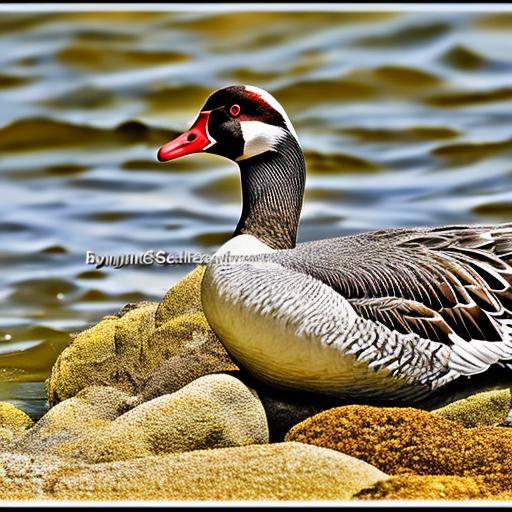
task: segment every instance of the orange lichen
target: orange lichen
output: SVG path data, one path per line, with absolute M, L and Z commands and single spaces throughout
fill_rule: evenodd
M 408 474 L 473 476 L 498 474 L 503 475 L 512 474 L 512 430 L 501 427 L 488 427 L 466 428 L 455 422 L 435 416 L 427 412 L 410 408 L 382 408 L 366 406 L 346 406 L 329 410 L 307 419 L 290 430 L 286 437 L 286 441 L 297 441 L 337 450 L 365 461 L 392 475 Z
M 510 476 L 499 475 L 464 477 L 454 476 L 406 475 L 392 478 L 388 480 L 379 482 L 355 495 L 352 499 L 369 500 L 388 499 L 455 500 L 506 500 L 512 498 L 512 480 Z

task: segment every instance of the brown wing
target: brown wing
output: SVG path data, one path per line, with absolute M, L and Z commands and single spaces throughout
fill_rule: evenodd
M 347 298 L 361 316 L 378 322 L 404 333 L 414 332 L 425 338 L 451 344 L 456 336 L 466 341 L 479 340 L 490 342 L 512 342 L 511 330 L 512 308 L 512 224 L 494 226 L 453 226 L 434 228 L 387 230 L 340 238 L 301 244 L 291 251 L 281 251 L 273 257 L 282 264 L 313 276 L 327 284 Z
M 363 318 L 372 319 L 389 327 L 403 333 L 415 332 L 424 338 L 442 342 L 448 340 L 453 331 L 440 314 L 418 302 L 390 297 L 385 298 L 353 299 L 349 301 L 354 308 Z

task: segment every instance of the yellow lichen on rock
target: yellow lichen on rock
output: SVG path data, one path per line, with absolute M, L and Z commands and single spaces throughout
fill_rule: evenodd
M 504 481 L 495 477 L 491 485 L 481 477 L 476 477 L 416 475 L 406 475 L 408 476 L 393 477 L 388 480 L 379 482 L 373 486 L 358 493 L 353 499 L 358 500 L 388 500 L 392 499 L 401 500 L 496 500 L 510 499 L 512 495 L 510 491 L 510 480 Z M 509 489 L 508 491 L 503 491 L 503 487 Z
M 201 296 L 201 284 L 206 269 L 206 265 L 199 265 L 169 290 L 160 302 L 155 315 L 155 323 L 157 327 L 161 325 L 168 320 L 179 316 L 198 312 L 202 311 Z
M 72 397 L 87 386 L 113 386 L 124 392 L 134 395 L 140 394 L 146 400 L 166 393 L 173 392 L 203 375 L 239 370 L 210 327 L 201 309 L 200 290 L 204 268 L 199 266 L 171 289 L 160 303 L 142 303 L 125 307 L 118 316 L 107 316 L 95 326 L 78 334 L 73 341 L 60 355 L 47 381 L 47 392 L 50 406 Z
M 60 478 L 80 467 L 76 463 L 65 461 L 54 456 L 42 455 L 37 457 L 14 453 L 0 453 L 0 500 L 43 500 L 51 498 L 49 491 L 53 479 L 58 476 Z
M 222 447 L 239 446 L 251 444 L 268 443 L 268 429 L 264 410 L 260 402 L 241 381 L 227 375 L 211 375 L 200 378 L 171 395 L 164 395 L 142 404 L 119 417 L 98 434 L 75 442 L 67 448 L 77 456 L 89 462 L 100 462 L 129 459 L 144 456 Z
M 348 499 L 356 492 L 380 480 L 385 479 L 386 475 L 370 465 L 334 451 L 295 443 L 279 443 L 268 445 L 253 445 L 242 447 L 198 451 L 155 457 L 147 457 L 130 461 L 91 465 L 57 479 L 53 483 L 51 488 L 52 496 L 57 499 L 106 500 L 137 500 L 141 499 L 190 500 L 339 500 Z
M 238 368 L 212 330 L 202 312 L 184 314 L 166 321 L 153 332 L 150 343 L 154 346 L 163 347 L 163 352 L 156 354 L 156 350 L 150 350 L 153 359 L 151 364 L 156 368 L 151 375 L 145 381 L 139 392 L 141 399 L 148 400 L 163 394 L 175 392 L 199 377 L 209 374 L 232 372 L 237 372 Z
M 93 327 L 78 334 L 71 343 L 60 355 L 55 364 L 47 381 L 47 393 L 50 406 L 68 398 L 75 396 L 81 390 L 89 386 L 112 385 L 125 392 L 132 393 L 136 379 L 135 372 L 140 363 L 138 359 L 146 339 L 140 339 L 140 333 L 148 337 L 157 305 L 149 304 L 131 310 L 120 318 L 116 316 L 108 316 Z M 133 330 L 133 335 L 126 336 L 128 326 Z
M 12 446 L 13 450 L 23 453 L 56 455 L 60 457 L 95 462 L 102 462 L 201 449 L 263 443 L 268 443 L 269 437 L 265 412 L 261 403 L 251 390 L 236 378 L 226 375 L 209 375 L 196 380 L 174 394 L 162 396 L 138 405 L 139 400 L 111 387 L 92 387 L 84 390 L 74 397 L 60 403 L 50 410 L 28 433 Z
M 7 402 L 0 402 L 0 427 L 12 430 L 25 430 L 33 425 L 32 419 L 23 411 L 12 404 Z
M 48 411 L 26 434 L 18 439 L 10 448 L 15 451 L 37 455 L 47 455 L 74 456 L 68 447 L 76 440 L 81 440 L 93 434 L 97 435 L 120 415 L 130 409 L 133 399 L 130 395 L 112 387 L 93 386 L 83 390 L 75 396 L 60 403 Z
M 512 409 L 512 397 L 511 390 L 508 388 L 479 393 L 472 395 L 465 399 L 456 401 L 441 408 L 431 411 L 434 415 L 442 417 L 459 423 L 466 427 L 487 426 L 496 426 L 505 424 L 506 420 Z
M 7 402 L 0 402 L 0 449 L 8 442 L 21 435 L 25 431 L 33 425 L 32 419 L 24 412 L 12 404 Z
M 298 441 L 337 450 L 363 460 L 392 475 L 397 475 L 360 492 L 353 499 L 449 499 L 453 500 L 482 499 L 512 499 L 512 430 L 501 427 L 483 427 L 467 428 L 458 423 L 424 411 L 410 408 L 384 408 L 365 406 L 347 406 L 329 410 L 308 419 L 291 429 L 285 439 L 289 441 Z

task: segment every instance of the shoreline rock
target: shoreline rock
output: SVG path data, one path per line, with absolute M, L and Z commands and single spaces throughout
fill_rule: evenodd
M 190 452 L 159 457 L 148 457 L 127 462 L 118 462 L 82 467 L 58 478 L 51 484 L 52 497 L 58 499 L 133 500 L 144 499 L 193 500 L 347 500 L 358 491 L 388 477 L 370 465 L 334 451 L 295 443 L 268 444 Z
M 50 408 L 63 400 L 74 396 L 83 389 L 90 386 L 112 386 L 132 395 L 141 395 L 142 399 L 148 399 L 177 390 L 204 375 L 239 371 L 238 367 L 211 329 L 201 309 L 200 288 L 205 267 L 199 266 L 168 291 L 160 303 L 142 303 L 125 306 L 118 315 L 108 316 L 91 328 L 77 334 L 71 343 L 59 356 L 46 383 Z M 197 357 L 201 351 L 200 358 L 190 356 L 191 352 Z
M 467 428 L 453 421 L 414 408 L 385 408 L 352 405 L 331 409 L 310 418 L 292 428 L 286 436 L 287 441 L 303 442 L 336 450 L 364 460 L 391 475 L 396 475 L 408 473 L 422 475 L 467 475 L 492 474 L 512 472 L 512 429 L 504 427 L 481 427 Z
M 5 402 L 0 402 L 0 449 L 21 436 L 34 424 L 33 420 L 24 412 L 12 404 Z
M 12 450 L 21 453 L 37 455 L 55 455 L 62 458 L 86 461 L 92 463 L 131 459 L 174 452 L 183 452 L 203 449 L 268 443 L 268 425 L 263 407 L 253 392 L 237 379 L 231 376 L 219 374 L 206 376 L 196 380 L 175 393 L 164 395 L 133 407 L 136 398 L 110 387 L 93 387 L 84 389 L 74 397 L 60 403 L 50 410 L 34 427 L 11 446 Z
M 432 483 L 431 495 L 436 497 L 443 492 L 452 495 L 464 494 L 468 499 L 478 491 L 479 500 L 498 494 L 512 496 L 512 430 L 505 427 L 483 426 L 468 428 L 458 423 L 421 410 L 409 408 L 383 408 L 367 406 L 346 406 L 328 410 L 310 418 L 292 428 L 285 437 L 285 441 L 306 443 L 336 450 L 365 461 L 395 478 L 363 496 L 383 496 L 400 498 L 410 490 L 412 496 L 420 496 L 423 489 L 428 489 L 428 482 Z M 458 477 L 445 480 L 449 476 Z
M 472 395 L 465 399 L 456 401 L 441 408 L 431 411 L 432 414 L 441 417 L 454 421 L 466 427 L 489 426 L 497 426 L 510 424 L 512 407 L 512 393 L 510 388 L 507 388 L 479 393 Z
M 499 480 L 495 477 L 477 476 L 415 475 L 391 477 L 389 480 L 378 482 L 373 486 L 363 490 L 353 496 L 353 500 L 508 500 L 512 499 L 512 477 L 501 475 Z

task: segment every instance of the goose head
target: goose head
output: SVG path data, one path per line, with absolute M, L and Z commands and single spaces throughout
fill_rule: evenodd
M 236 85 L 217 90 L 208 98 L 190 129 L 186 131 L 160 148 L 157 155 L 160 162 L 173 160 L 194 153 L 206 152 L 222 156 L 237 162 L 245 160 L 277 148 L 280 143 L 292 137 L 297 141 L 297 135 L 284 109 L 269 93 L 257 87 L 245 85 Z
M 203 152 L 219 155 L 236 162 L 240 169 L 242 192 L 242 213 L 233 236 L 245 234 L 253 236 L 273 249 L 286 249 L 294 247 L 304 193 L 305 173 L 304 156 L 295 131 L 284 109 L 272 95 L 257 87 L 246 85 L 235 85 L 218 90 L 209 97 L 189 129 L 160 148 L 157 155 L 158 160 L 162 162 L 174 160 L 190 154 Z

